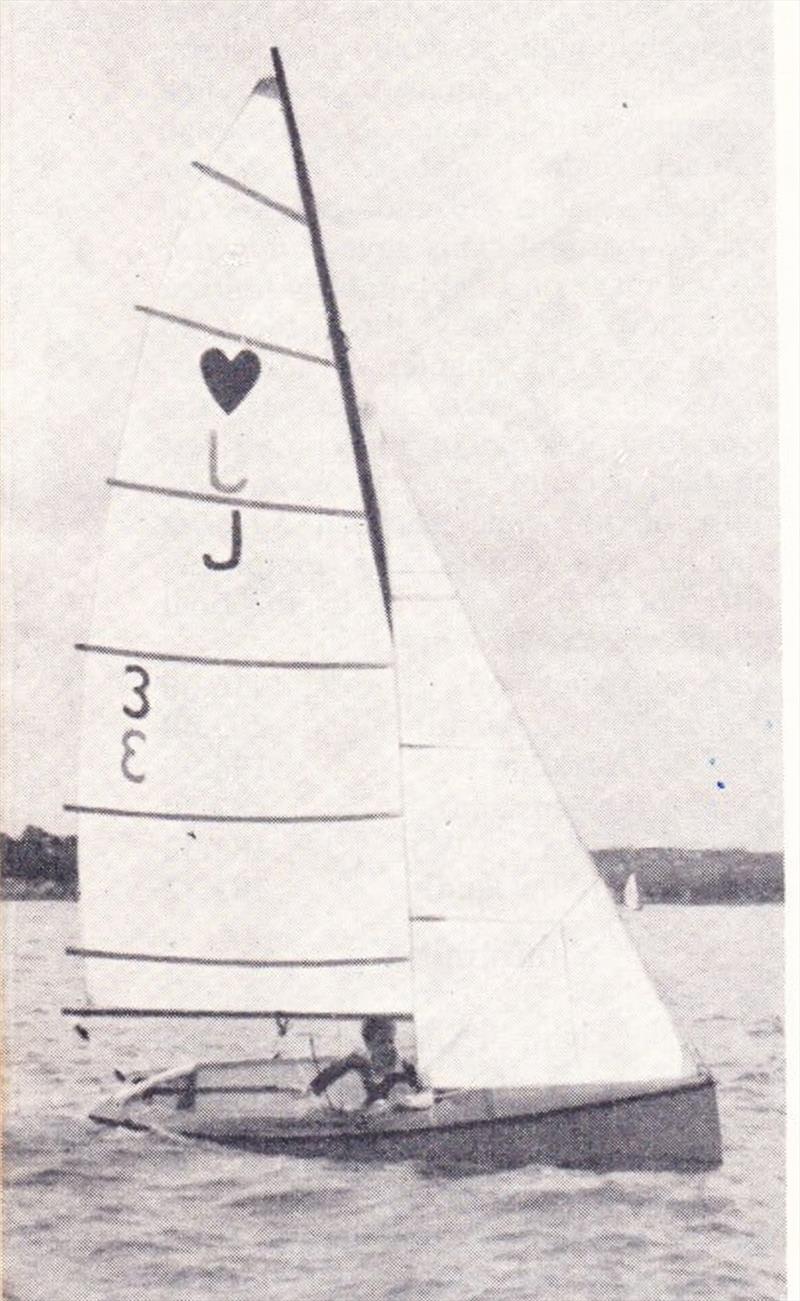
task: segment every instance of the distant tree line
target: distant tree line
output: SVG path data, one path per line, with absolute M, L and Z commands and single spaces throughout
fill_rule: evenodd
M 775 852 L 754 852 L 741 849 L 721 850 L 690 850 L 675 848 L 613 848 L 592 851 L 594 862 L 612 892 L 620 899 L 629 873 L 635 872 L 642 902 L 707 904 L 716 903 L 767 903 L 782 902 L 784 897 L 783 854 Z
M 784 894 L 783 857 L 780 853 L 757 853 L 744 850 L 689 850 L 673 848 L 613 848 L 592 851 L 592 857 L 603 879 L 619 900 L 628 875 L 635 871 L 642 902 L 680 904 L 782 902 Z M 0 832 L 2 847 L 2 897 L 76 899 L 78 894 L 77 836 L 55 836 L 36 827 L 28 826 L 18 840 Z
M 0 841 L 2 848 L 2 897 L 7 898 L 44 898 L 77 899 L 78 893 L 77 836 L 60 837 L 29 825 L 18 839 L 0 832 Z

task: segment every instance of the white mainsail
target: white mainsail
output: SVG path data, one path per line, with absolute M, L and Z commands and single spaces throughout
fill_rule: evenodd
M 354 452 L 283 105 L 273 81 L 260 84 L 216 155 L 194 167 L 195 203 L 156 301 L 139 305 L 148 327 L 111 500 L 90 642 L 85 643 L 85 708 L 79 804 L 83 952 L 91 1004 L 96 1010 L 190 1014 L 297 1012 L 338 1016 L 410 1012 L 409 925 L 403 846 L 392 641 Z
M 679 1038 L 619 919 L 610 896 L 580 842 L 506 696 L 489 669 L 446 574 L 408 496 L 386 459 L 380 483 L 388 537 L 401 718 L 402 766 L 412 910 L 415 1023 L 420 1064 L 433 1083 L 445 1087 L 506 1087 L 673 1078 L 684 1072 L 684 1054 Z
M 85 644 L 86 698 L 80 801 L 83 952 L 92 1009 L 126 1014 L 358 1016 L 370 1011 L 415 1017 L 420 1065 L 443 1087 L 517 1087 L 678 1077 L 684 1066 L 680 1041 L 505 694 L 486 665 L 454 591 L 396 474 L 388 468 L 383 483 L 392 546 L 390 576 L 336 311 L 288 99 L 262 82 L 213 160 L 198 160 L 196 209 L 179 239 L 158 302 L 139 305 L 149 324 L 111 503 L 91 640 Z

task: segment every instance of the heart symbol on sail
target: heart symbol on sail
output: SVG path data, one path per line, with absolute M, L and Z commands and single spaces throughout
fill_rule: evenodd
M 248 350 L 240 351 L 232 361 L 220 349 L 210 349 L 203 353 L 200 360 L 201 371 L 206 384 L 215 401 L 228 415 L 240 404 L 253 388 L 260 374 L 260 361 L 256 354 Z

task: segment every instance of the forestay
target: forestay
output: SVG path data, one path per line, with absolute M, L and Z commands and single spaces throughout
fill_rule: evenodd
M 446 1087 L 506 1087 L 673 1078 L 683 1073 L 683 1050 L 669 1017 L 626 934 L 610 896 L 581 845 L 506 696 L 489 669 L 444 570 L 396 473 L 385 458 L 381 478 L 382 502 L 388 534 L 400 702 L 406 837 L 411 887 L 415 1016 L 419 1062 L 434 1084 Z
M 306 197 L 300 192 L 281 98 L 271 80 L 260 85 L 215 156 L 196 160 L 194 202 L 157 299 L 138 305 L 147 329 L 119 465 L 114 476 L 91 637 L 84 645 L 86 696 L 79 801 L 83 941 L 90 1001 L 97 1011 L 356 1014 L 410 1012 L 409 942 L 392 646 L 365 504 L 312 249 Z

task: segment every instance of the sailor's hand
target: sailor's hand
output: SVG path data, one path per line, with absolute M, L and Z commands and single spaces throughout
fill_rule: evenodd
M 420 1091 L 414 1092 L 409 1091 L 398 1098 L 396 1105 L 401 1109 L 416 1110 L 422 1110 L 430 1108 L 434 1105 L 435 1099 L 433 1091 L 429 1089 L 425 1089 Z

